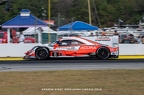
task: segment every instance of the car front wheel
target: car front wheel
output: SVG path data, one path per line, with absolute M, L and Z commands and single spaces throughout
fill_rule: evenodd
M 37 49 L 36 50 L 35 55 L 38 60 L 44 60 L 49 58 L 50 56 L 49 50 L 47 48 L 41 47 Z

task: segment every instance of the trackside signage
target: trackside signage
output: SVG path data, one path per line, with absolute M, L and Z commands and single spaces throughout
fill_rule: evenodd
M 95 41 L 111 41 L 111 38 L 106 36 L 99 36 L 101 37 L 97 37 L 96 36 Z
M 113 43 L 119 43 L 118 38 L 118 36 L 94 36 L 90 37 L 83 37 L 90 40 L 95 41 L 102 44 L 108 45 L 113 47 Z

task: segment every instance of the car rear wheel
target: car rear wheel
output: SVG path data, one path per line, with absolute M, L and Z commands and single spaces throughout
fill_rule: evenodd
M 109 58 L 110 54 L 110 52 L 108 48 L 106 47 L 102 47 L 98 48 L 98 50 L 96 51 L 96 55 L 99 59 L 103 59 L 104 60 Z
M 36 50 L 35 54 L 37 59 L 40 60 L 44 60 L 49 58 L 50 56 L 49 50 L 47 48 L 41 47 L 37 49 Z

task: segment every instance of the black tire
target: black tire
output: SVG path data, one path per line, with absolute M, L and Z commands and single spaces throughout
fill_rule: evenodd
M 40 47 L 36 49 L 35 55 L 38 60 L 44 60 L 49 58 L 50 56 L 50 54 L 48 49 L 43 47 Z
M 109 58 L 110 54 L 110 52 L 108 48 L 103 46 L 104 47 L 99 47 L 96 52 L 96 57 L 100 58 L 98 59 L 103 59 L 104 60 Z

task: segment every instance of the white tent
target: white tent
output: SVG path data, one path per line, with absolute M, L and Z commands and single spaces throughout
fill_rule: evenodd
M 42 43 L 42 34 L 44 33 L 48 33 L 52 34 L 53 33 L 57 34 L 57 32 L 53 30 L 48 27 L 29 27 L 29 28 L 23 31 L 24 36 L 25 35 L 29 35 L 38 34 L 38 43 Z
M 97 30 L 90 31 L 84 30 L 82 31 L 59 31 L 58 30 L 57 35 L 65 35 L 76 34 L 80 36 L 90 36 L 90 35 L 92 32 L 95 36 L 97 31 Z
M 22 32 L 24 33 L 22 34 L 27 35 L 37 34 L 41 31 L 43 33 L 57 33 L 57 32 L 53 30 L 48 27 L 30 27 Z

